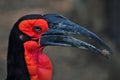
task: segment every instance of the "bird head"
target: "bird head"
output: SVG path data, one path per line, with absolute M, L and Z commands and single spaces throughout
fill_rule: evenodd
M 110 54 L 111 52 L 110 48 L 105 44 L 103 40 L 98 37 L 97 35 L 83 27 L 75 23 L 74 23 L 61 15 L 55 14 L 47 14 L 45 15 L 33 14 L 31 15 L 27 15 L 22 17 L 17 21 L 15 25 L 18 25 L 14 27 L 16 27 L 20 33 L 19 35 L 19 39 L 23 42 L 31 41 L 35 41 L 40 47 L 42 49 L 44 49 L 45 46 L 64 46 L 75 47 L 83 49 L 86 49 L 92 52 L 101 54 L 106 56 Z M 93 45 L 88 43 L 81 40 L 79 40 L 71 36 L 72 35 L 79 35 L 84 37 L 88 39 L 89 40 L 93 41 L 98 44 L 103 48 L 101 49 L 100 49 Z

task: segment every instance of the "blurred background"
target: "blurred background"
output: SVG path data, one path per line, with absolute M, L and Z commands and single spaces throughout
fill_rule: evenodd
M 113 54 L 109 60 L 102 56 L 96 54 L 92 54 L 92 53 L 87 51 L 75 48 L 59 47 L 47 47 L 44 51 L 51 59 L 53 63 L 54 67 L 54 73 L 53 80 L 120 80 L 120 52 L 119 54 L 120 48 L 120 26 L 120 0 L 1 0 L 0 3 L 0 54 L 0 80 L 5 80 L 6 74 L 6 59 L 7 53 L 8 39 L 10 31 L 12 28 L 15 22 L 22 16 L 28 14 L 41 14 L 54 13 L 61 14 L 74 22 L 83 26 L 95 33 L 99 36 L 110 46 L 113 51 Z

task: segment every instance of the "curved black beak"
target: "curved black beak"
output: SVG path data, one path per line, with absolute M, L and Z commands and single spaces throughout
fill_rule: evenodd
M 44 14 L 44 19 L 48 21 L 49 26 L 49 30 L 42 35 L 41 39 L 40 43 L 41 41 L 41 46 L 50 46 L 48 45 L 53 46 L 68 46 L 80 48 L 89 50 L 93 52 L 102 54 L 106 56 L 110 54 L 111 53 L 111 49 L 106 45 L 102 39 L 101 39 L 95 34 L 83 27 L 72 22 L 66 18 L 60 15 L 56 14 L 46 14 L 45 16 Z M 96 47 L 95 46 L 83 41 L 77 39 L 71 36 L 70 35 L 72 34 L 77 35 L 81 35 L 86 38 L 90 40 L 92 40 L 97 43 L 103 47 L 103 49 L 100 49 Z

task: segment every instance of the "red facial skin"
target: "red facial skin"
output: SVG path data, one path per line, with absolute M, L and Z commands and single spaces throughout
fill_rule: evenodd
M 31 37 L 32 37 L 30 41 L 26 41 L 23 45 L 24 45 L 24 55 L 28 70 L 28 71 L 30 75 L 30 79 L 33 80 L 52 80 L 52 64 L 49 58 L 42 52 L 43 48 L 44 47 L 40 47 L 40 38 L 42 34 L 43 33 L 48 30 L 48 26 L 47 22 L 43 19 L 33 19 L 31 20 L 26 20 L 22 21 L 19 25 L 19 30 L 26 34 L 27 35 Z M 35 25 L 36 26 L 38 26 L 42 29 L 39 32 L 34 30 Z M 36 40 L 37 38 L 38 42 L 34 41 L 35 40 Z

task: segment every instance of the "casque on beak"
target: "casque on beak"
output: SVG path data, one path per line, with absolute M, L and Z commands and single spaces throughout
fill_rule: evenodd
M 42 35 L 40 42 L 41 46 L 68 46 L 75 47 L 83 49 L 86 49 L 91 51 L 95 53 L 99 53 L 105 56 L 109 55 L 111 53 L 111 49 L 106 45 L 102 39 L 101 39 L 95 34 L 83 27 L 72 22 L 66 18 L 60 15 L 56 14 L 46 14 L 45 16 L 44 14 L 44 19 L 48 21 L 49 30 Z M 94 41 L 94 42 L 99 44 L 103 49 L 100 49 L 93 45 L 88 43 L 81 40 L 79 40 L 69 35 L 72 35 L 70 34 L 76 35 L 80 35 L 90 40 Z

